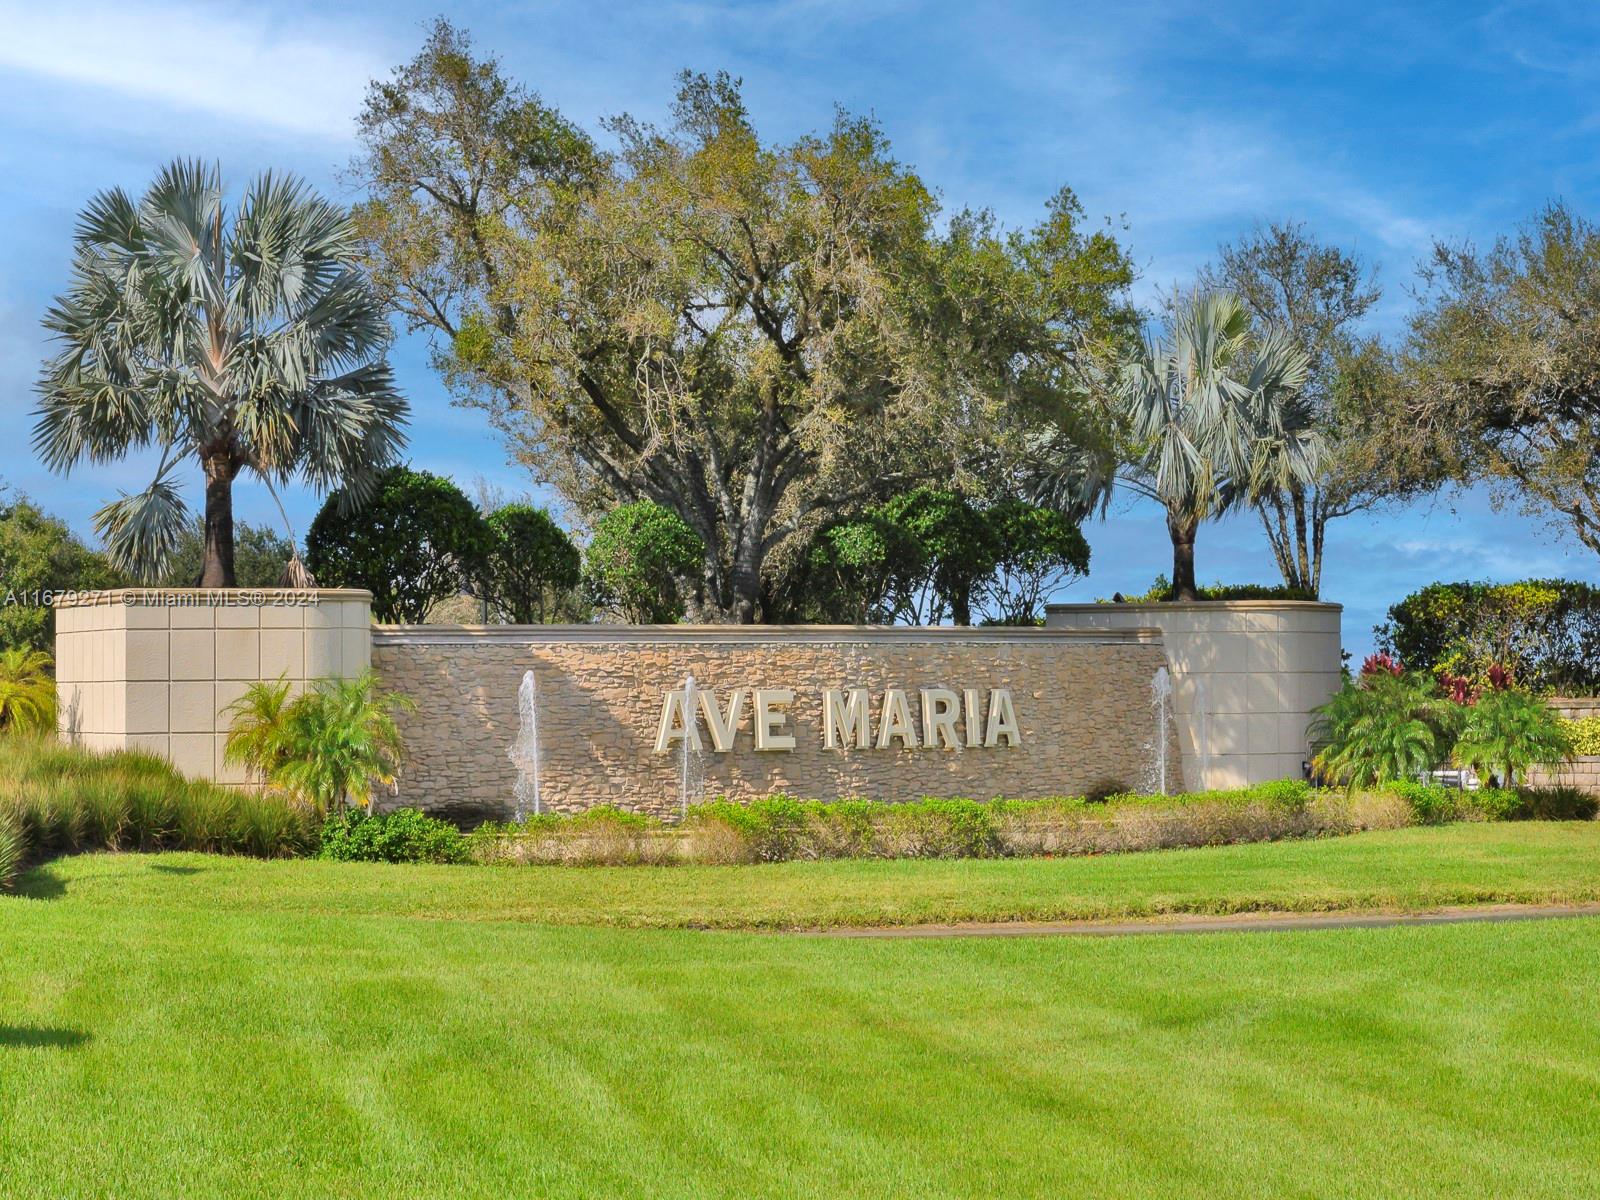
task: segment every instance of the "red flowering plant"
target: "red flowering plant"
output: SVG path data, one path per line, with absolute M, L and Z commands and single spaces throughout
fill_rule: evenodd
M 1363 679 L 1382 674 L 1398 677 L 1404 673 L 1402 665 L 1398 659 L 1386 652 L 1378 652 L 1368 656 L 1362 664 L 1360 675 Z

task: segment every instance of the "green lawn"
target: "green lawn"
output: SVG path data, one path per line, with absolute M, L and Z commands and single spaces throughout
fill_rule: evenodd
M 168 856 L 93 856 L 54 863 L 24 881 L 33 898 L 0 898 L 0 1195 L 7 1196 L 1099 1196 L 1571 1196 L 1600 1194 L 1600 920 L 1162 938 L 851 941 L 737 932 L 573 926 L 600 918 L 642 924 L 730 922 L 742 904 L 760 922 L 1128 912 L 1173 906 L 1215 910 L 1306 902 L 1427 903 L 1476 898 L 1584 899 L 1600 895 L 1600 843 L 1592 826 L 1515 825 L 1419 830 L 1338 840 L 1062 862 L 825 864 L 691 870 L 422 869 Z
M 1221 913 L 1274 909 L 1413 908 L 1496 901 L 1600 900 L 1600 822 L 1574 823 L 1484 823 L 1418 828 L 1327 839 L 1083 858 L 921 861 L 837 861 L 741 867 L 594 868 L 381 866 L 303 861 L 289 863 L 167 855 L 154 870 L 151 859 L 132 855 L 89 855 L 52 863 L 22 880 L 21 891 L 44 898 L 62 892 L 80 905 L 352 916 L 400 916 L 639 927 L 774 928 L 901 924 L 933 921 L 1092 918 L 1186 912 Z

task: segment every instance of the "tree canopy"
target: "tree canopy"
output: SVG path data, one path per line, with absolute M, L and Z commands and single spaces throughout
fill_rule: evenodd
M 347 214 L 292 176 L 266 173 L 249 182 L 236 209 L 229 210 L 218 168 L 179 160 L 164 169 L 140 201 L 115 188 L 97 195 L 79 217 L 69 289 L 51 306 L 43 322 L 60 347 L 41 373 L 34 444 L 48 467 L 64 472 L 82 461 L 105 462 L 148 447 L 160 453 L 155 475 L 147 489 L 106 504 L 94 522 L 115 565 L 148 581 L 162 578 L 191 520 L 173 473 L 188 458 L 198 463 L 205 481 L 203 587 L 235 586 L 232 486 L 242 471 L 274 486 L 294 478 L 359 499 L 367 494 L 373 473 L 395 461 L 408 413 L 384 356 L 390 333 L 385 312 L 355 261 L 356 238 Z
M 1502 498 L 1522 502 L 1530 513 L 1549 517 L 1591 550 L 1600 553 L 1600 229 L 1562 204 L 1553 204 L 1515 234 L 1485 251 L 1439 244 L 1424 278 L 1427 289 L 1412 320 L 1403 354 L 1405 386 L 1387 409 L 1382 435 L 1392 454 L 1430 465 L 1439 478 L 1467 482 L 1486 479 Z
M 697 535 L 676 513 L 651 501 L 638 501 L 615 508 L 597 523 L 585 554 L 585 577 L 595 604 L 623 621 L 638 624 L 674 623 L 682 619 L 692 598 L 692 578 L 703 560 L 704 547 Z
M 982 505 L 961 494 L 934 488 L 918 488 L 822 528 L 812 545 L 800 594 L 792 602 L 807 619 L 856 623 L 1032 624 L 1042 619 L 1044 602 L 1063 584 L 1088 572 L 1089 549 L 1075 521 L 1058 511 L 1010 499 Z
M 269 526 L 241 522 L 236 523 L 234 557 L 236 585 L 243 588 L 258 589 L 282 586 L 290 559 L 295 553 L 295 546 L 288 537 Z M 203 522 L 197 521 L 189 523 L 174 548 L 164 579 L 167 586 L 184 588 L 196 586 L 203 574 L 205 550 L 205 531 Z
M 1413 492 L 1417 483 L 1387 463 L 1369 435 L 1367 403 L 1373 399 L 1374 375 L 1388 366 L 1381 342 L 1360 332 L 1360 324 L 1381 297 L 1375 269 L 1355 254 L 1322 242 L 1297 222 L 1277 222 L 1220 247 L 1216 262 L 1199 273 L 1201 290 L 1227 290 L 1238 296 L 1260 326 L 1284 329 L 1307 357 L 1307 371 L 1297 399 L 1324 448 L 1312 472 L 1289 470 L 1262 481 L 1254 502 L 1286 588 L 1319 594 L 1327 523 Z
M 1153 332 L 1136 346 L 1118 348 L 1088 379 L 1119 435 L 1100 462 L 1086 461 L 1071 437 L 1049 436 L 1041 444 L 1037 491 L 1061 507 L 1109 492 L 1114 478 L 1164 506 L 1173 552 L 1173 587 L 1177 600 L 1197 599 L 1194 550 L 1198 526 L 1258 497 L 1265 488 L 1313 477 L 1323 451 L 1319 431 L 1300 395 L 1309 359 L 1283 326 L 1255 327 L 1246 304 L 1230 292 L 1195 293 L 1171 305 L 1165 337 Z
M 323 587 L 361 587 L 373 592 L 372 612 L 379 622 L 424 623 L 432 605 L 471 589 L 481 575 L 490 540 L 483 519 L 470 499 L 450 480 L 399 465 L 380 474 L 370 495 L 358 504 L 341 492 L 331 495 L 313 522 L 307 536 L 308 565 Z
M 45 513 L 38 505 L 20 494 L 0 495 L 0 605 L 0 648 L 18 647 L 53 653 L 54 625 L 53 593 L 117 587 L 127 581 L 103 556 L 85 545 L 61 519 Z
M 929 480 L 991 489 L 1014 471 L 1027 421 L 1043 410 L 1072 426 L 1071 370 L 1086 342 L 1128 326 L 1129 261 L 1108 232 L 1085 232 L 1077 200 L 1063 188 L 1035 229 L 1005 232 L 985 213 L 954 213 L 941 230 L 935 198 L 914 172 L 896 160 L 876 123 L 841 112 L 827 130 L 778 145 L 758 137 L 734 79 L 686 74 L 664 129 L 622 115 L 605 123 L 610 150 L 474 52 L 465 35 L 439 21 L 419 56 L 371 88 L 360 122 L 363 151 L 354 168 L 372 197 L 357 213 L 375 275 L 411 327 L 432 332 L 438 365 L 464 402 L 486 408 L 520 459 L 589 519 L 618 504 L 646 499 L 675 511 L 703 544 L 698 611 L 711 620 L 754 621 L 802 556 L 782 549 L 804 545 L 825 520 Z
M 488 539 L 482 578 L 482 595 L 492 617 L 506 622 L 525 624 L 577 618 L 581 614 L 573 596 L 582 578 L 581 556 L 576 546 L 544 509 L 516 501 L 496 508 L 485 517 Z

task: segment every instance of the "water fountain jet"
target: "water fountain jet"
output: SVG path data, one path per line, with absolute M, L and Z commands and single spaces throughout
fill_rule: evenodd
M 506 754 L 518 770 L 518 778 L 514 786 L 516 820 L 521 821 L 530 815 L 539 815 L 542 810 L 540 783 L 537 695 L 537 684 L 534 672 L 530 669 L 525 672 L 518 690 L 519 732 Z

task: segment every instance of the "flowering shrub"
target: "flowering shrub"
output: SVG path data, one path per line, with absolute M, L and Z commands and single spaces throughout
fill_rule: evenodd
M 1380 648 L 1413 669 L 1471 681 L 1472 687 L 1506 687 L 1508 674 L 1533 692 L 1600 693 L 1600 589 L 1575 581 L 1531 580 L 1508 584 L 1440 583 L 1427 586 L 1390 608 L 1387 622 L 1377 629 Z

